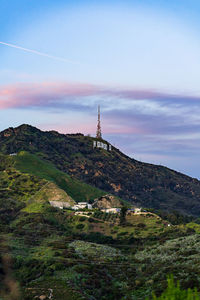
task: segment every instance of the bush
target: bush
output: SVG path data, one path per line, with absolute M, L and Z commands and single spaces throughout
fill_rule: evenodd
M 88 220 L 90 223 L 94 222 L 94 219 L 93 218 L 89 218 Z
M 86 220 L 86 217 L 82 216 L 79 218 L 80 223 L 81 222 L 82 222 Z
M 146 224 L 142 223 L 138 223 L 137 226 L 137 227 L 142 229 L 146 227 Z
M 81 223 L 80 223 L 76 225 L 76 228 L 82 230 L 83 229 L 85 225 Z
M 122 232 L 121 232 L 117 234 L 117 237 L 121 237 L 127 235 L 129 233 L 126 231 Z
M 168 277 L 168 286 L 167 288 L 160 297 L 156 297 L 155 293 L 154 295 L 153 293 L 152 300 L 200 300 L 200 293 L 198 293 L 196 289 L 192 290 L 193 289 L 181 290 L 179 282 L 175 283 L 172 275 Z M 148 300 L 147 298 L 146 300 Z

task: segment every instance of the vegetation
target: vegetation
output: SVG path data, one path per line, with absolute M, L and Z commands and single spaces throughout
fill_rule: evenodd
M 163 219 L 168 221 L 169 222 L 174 225 L 183 224 L 189 223 L 189 222 L 193 221 L 198 222 L 198 218 L 193 217 L 195 216 L 184 215 L 180 213 L 177 211 L 171 211 L 170 213 L 166 211 L 159 210 L 153 209 L 147 209 L 147 211 L 152 212 L 158 215 Z
M 126 221 L 126 214 L 128 209 L 126 208 L 128 207 L 122 206 L 120 213 L 120 225 L 125 225 Z
M 196 262 L 200 254 L 199 235 L 189 235 L 187 228 L 175 227 L 171 228 L 163 227 L 163 231 L 158 231 L 163 225 L 155 216 L 127 216 L 127 222 L 126 226 L 121 227 L 116 219 L 107 223 L 100 219 L 100 223 L 96 223 L 97 218 L 92 218 L 92 223 L 89 218 L 74 216 L 69 212 L 53 208 L 46 204 L 40 212 L 28 212 L 22 209 L 9 225 L 9 232 L 4 234 L 4 242 L 12 258 L 12 271 L 18 284 L 23 299 L 32 299 L 41 295 L 49 295 L 52 288 L 54 299 L 82 299 L 81 297 L 88 299 L 145 299 L 146 296 L 150 296 L 153 290 L 158 294 L 166 288 L 165 280 L 166 274 L 173 272 L 176 278 L 181 278 L 181 286 L 185 288 L 197 286 L 198 280 L 191 281 L 190 278 L 198 278 L 199 267 Z M 185 253 L 183 257 L 187 257 L 184 264 L 182 260 L 183 253 L 178 245 L 184 245 Z M 195 267 L 191 271 L 191 266 L 195 263 Z M 82 225 L 83 229 L 76 225 Z M 180 234 L 183 238 L 177 238 Z M 63 294 L 59 293 L 62 288 Z M 184 282 L 187 277 L 188 281 Z
M 154 290 L 157 293 L 161 292 L 165 286 L 165 275 L 173 273 L 175 280 L 179 280 L 182 287 L 186 289 L 191 288 L 198 287 L 200 283 L 200 264 L 198 258 L 200 254 L 200 236 L 196 234 L 171 240 L 167 240 L 163 245 L 156 245 L 150 248 L 146 248 L 144 251 L 140 251 L 136 253 L 135 258 L 138 264 L 142 266 L 141 272 L 138 275 L 138 280 L 144 289 L 144 284 L 147 288 L 149 280 L 151 282 L 151 286 Z M 145 277 L 147 282 L 142 284 L 141 279 Z
M 55 132 L 42 132 L 32 127 L 24 125 L 16 129 L 9 129 L 1 133 L 0 150 L 5 153 L 0 155 L 0 299 L 25 300 L 31 299 L 78 300 L 88 299 L 93 300 L 142 300 L 146 299 L 175 300 L 199 300 L 200 272 L 200 228 L 197 208 L 199 199 L 199 182 L 188 177 L 165 168 L 143 164 L 128 158 L 116 149 L 111 152 L 90 148 L 92 139 L 81 135 L 61 135 Z M 92 201 L 106 193 L 94 187 L 101 187 L 108 192 L 112 191 L 120 196 L 124 196 L 131 201 L 142 201 L 155 209 L 136 215 L 123 209 L 121 214 L 104 213 L 96 209 L 86 216 L 75 215 L 72 210 L 53 208 L 48 201 Z M 170 208 L 178 207 L 179 211 L 167 211 L 168 204 Z M 12 152 L 20 152 L 14 156 L 4 155 Z M 173 274 L 173 278 L 169 277 L 167 287 L 166 276 Z M 93 187 L 78 180 L 93 183 Z M 182 215 L 188 211 L 195 216 Z
M 56 185 L 65 191 L 76 201 L 87 201 L 92 200 L 101 196 L 105 194 L 105 192 L 98 189 L 87 184 L 81 182 L 71 177 L 65 173 L 55 168 L 52 164 L 41 159 L 35 155 L 29 153 L 22 150 L 19 154 L 13 157 L 15 164 L 15 168 L 19 170 L 24 173 L 28 173 L 36 176 L 43 179 L 54 182 Z
M 171 277 L 168 277 L 168 286 L 166 290 L 164 291 L 160 297 L 156 297 L 156 295 L 154 294 L 152 299 L 155 300 L 199 300 L 200 298 L 200 293 L 198 293 L 196 289 L 192 290 L 193 289 L 182 290 L 180 287 L 179 281 L 176 285 L 174 282 L 173 276 L 169 276 Z
M 73 135 L 68 135 L 60 134 L 54 131 L 47 132 L 43 132 L 38 129 L 28 125 L 22 125 L 16 128 L 10 128 L 0 133 L 0 152 L 7 154 L 23 151 L 27 151 L 38 156 L 43 159 L 52 163 L 58 169 L 69 174 L 74 180 L 75 178 L 109 193 L 114 194 L 131 203 L 137 203 L 144 207 L 159 209 L 163 211 L 177 211 L 182 214 L 198 217 L 200 213 L 200 183 L 198 180 L 174 171 L 164 167 L 139 162 L 126 156 L 113 146 L 111 152 L 101 149 L 92 149 L 93 138 L 79 134 Z M 75 195 L 75 190 L 72 186 L 70 190 L 65 189 L 65 180 L 56 185 L 62 188 L 74 199 L 78 199 L 78 194 Z

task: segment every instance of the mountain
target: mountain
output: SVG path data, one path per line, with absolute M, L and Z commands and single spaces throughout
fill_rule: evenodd
M 19 151 L 24 148 L 27 143 L 23 141 L 30 137 L 30 132 L 26 136 L 23 132 L 20 138 L 21 147 L 18 151 L 17 155 L 0 154 L 0 299 L 25 300 L 35 299 L 74 300 L 114 300 L 118 299 L 137 300 L 151 299 L 152 290 L 159 296 L 165 289 L 167 274 L 172 273 L 180 282 L 181 289 L 195 288 L 199 286 L 199 270 L 200 240 L 199 235 L 200 225 L 194 222 L 194 217 L 189 224 L 183 224 L 188 217 L 176 225 L 172 222 L 163 219 L 154 213 L 146 212 L 139 214 L 128 212 L 123 223 L 120 222 L 120 215 L 103 212 L 97 209 L 82 212 L 78 215 L 70 209 L 61 209 L 51 206 L 49 202 L 73 203 L 80 200 L 91 201 L 100 206 L 121 206 L 121 199 L 95 187 L 87 184 L 58 169 L 44 152 Z M 111 152 L 97 150 L 100 157 L 118 155 Z M 78 134 L 77 141 L 86 138 Z M 7 146 L 12 145 L 12 142 L 7 140 Z M 34 129 L 38 135 L 43 133 Z M 114 149 L 119 156 L 125 157 Z M 43 143 L 38 136 L 38 142 Z M 89 139 L 90 145 L 93 140 Z
M 183 214 L 198 216 L 200 213 L 200 181 L 165 167 L 146 163 L 140 162 L 127 156 L 113 146 L 111 151 L 98 148 L 93 148 L 93 143 L 97 139 L 81 134 L 60 134 L 55 131 L 45 132 L 29 125 L 22 125 L 16 128 L 8 128 L 0 133 L 0 152 L 7 154 L 17 153 L 21 151 L 26 151 L 36 156 L 40 159 L 48 162 L 52 164 L 61 171 L 68 174 L 74 179 L 79 180 L 99 189 L 115 195 L 127 201 L 132 204 L 139 205 L 143 207 L 171 211 L 176 210 Z M 108 144 L 106 141 L 102 140 L 103 143 Z

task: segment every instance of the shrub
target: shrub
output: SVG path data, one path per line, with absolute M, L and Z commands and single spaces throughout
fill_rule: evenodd
M 117 234 L 117 237 L 119 237 L 127 235 L 129 233 L 126 231 L 122 232 L 121 232 Z
M 86 220 L 86 217 L 82 216 L 79 218 L 80 223 L 81 222 L 82 222 Z
M 89 218 L 88 221 L 92 223 L 93 221 L 94 223 L 94 219 L 93 218 Z
M 84 228 L 84 224 L 80 223 L 76 225 L 76 228 L 82 230 Z
M 168 277 L 168 286 L 166 290 L 164 291 L 160 297 L 158 297 L 154 294 L 153 293 L 152 300 L 200 300 L 200 293 L 198 293 L 196 289 L 192 290 L 193 289 L 181 290 L 179 282 L 175 283 L 172 275 Z M 146 300 L 148 300 L 147 298 Z
M 138 223 L 137 226 L 137 227 L 142 229 L 146 227 L 146 224 L 142 223 Z

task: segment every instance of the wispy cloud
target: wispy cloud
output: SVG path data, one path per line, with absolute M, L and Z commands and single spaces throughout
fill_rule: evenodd
M 37 55 L 49 58 L 50 59 L 61 61 L 66 63 L 75 64 L 80 64 L 79 62 L 70 60 L 68 59 L 55 56 L 45 53 L 31 49 L 26 48 L 13 44 L 0 41 L 0 44 L 8 47 L 13 48 L 27 52 Z
M 6 108 L 13 107 L 17 108 L 28 107 L 47 107 L 51 106 L 54 107 L 63 106 L 65 102 L 71 102 L 76 100 L 77 102 L 86 97 L 94 97 L 99 97 L 100 101 L 107 103 L 115 100 L 132 101 L 148 101 L 160 103 L 160 106 L 168 104 L 173 104 L 177 107 L 187 104 L 194 105 L 200 103 L 200 95 L 198 96 L 184 94 L 177 94 L 155 91 L 153 90 L 121 89 L 110 87 L 90 85 L 91 84 L 74 84 L 62 82 L 63 83 L 46 82 L 48 83 L 18 84 L 6 86 L 0 86 L 0 108 Z M 85 100 L 84 106 L 87 102 Z

